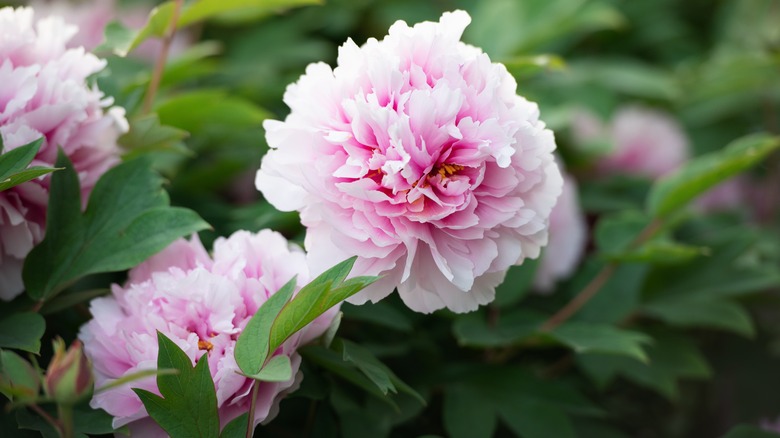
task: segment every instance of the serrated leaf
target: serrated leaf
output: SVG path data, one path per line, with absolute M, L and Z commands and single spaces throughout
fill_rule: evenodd
M 89 274 L 117 271 L 131 268 L 167 246 L 177 238 L 208 228 L 208 224 L 191 210 L 169 207 L 168 195 L 161 189 L 162 178 L 151 170 L 149 161 L 144 158 L 124 162 L 105 173 L 93 189 L 86 211 L 82 215 L 78 179 L 68 158 L 60 151 L 56 166 L 66 169 L 53 175 L 47 214 L 47 232 L 43 241 L 30 252 L 25 261 L 23 276 L 27 292 L 35 300 L 49 299 L 74 281 Z
M 44 333 L 46 325 L 44 318 L 39 313 L 26 312 L 13 314 L 0 320 L 0 347 L 18 349 L 38 354 L 41 346 L 40 341 Z
M 294 277 L 267 299 L 252 317 L 243 330 L 237 341 L 234 354 L 238 366 L 245 375 L 251 376 L 257 374 L 265 363 L 269 353 L 275 351 L 275 348 L 270 348 L 270 339 L 272 326 L 282 309 L 289 301 L 296 287 L 297 279 Z
M 644 362 L 648 359 L 641 345 L 650 343 L 653 339 L 642 333 L 625 330 L 609 325 L 570 321 L 547 333 L 554 339 L 571 348 L 578 354 L 591 353 L 602 353 L 628 356 Z
M 174 342 L 158 331 L 158 356 L 157 363 L 158 369 L 178 369 L 178 374 L 157 374 L 157 386 L 162 397 L 145 390 L 133 388 L 149 414 L 172 438 L 203 437 L 218 438 L 220 428 L 215 387 L 209 369 L 207 357 L 203 355 L 194 368 L 189 358 Z
M 665 217 L 686 205 L 696 197 L 721 182 L 751 167 L 759 162 L 780 146 L 780 138 L 762 134 L 756 134 L 737 139 L 719 151 L 698 157 L 690 161 L 679 170 L 668 176 L 662 178 L 655 183 L 650 192 L 647 202 L 647 209 L 649 213 L 657 217 Z
M 251 377 L 256 380 L 270 382 L 286 382 L 292 379 L 293 373 L 289 356 L 284 355 L 279 355 L 271 358 L 259 372 Z

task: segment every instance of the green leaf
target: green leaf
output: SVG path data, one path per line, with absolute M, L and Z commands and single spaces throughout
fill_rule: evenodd
M 55 171 L 62 169 L 48 167 L 34 166 L 14 174 L 0 182 L 0 191 L 3 191 L 23 183 Z
M 641 310 L 644 314 L 656 317 L 671 325 L 679 327 L 699 327 L 723 329 L 748 337 L 753 336 L 755 329 L 751 318 L 747 311 L 740 305 L 728 300 L 711 297 L 693 297 L 682 295 L 649 302 L 642 306 Z
M 104 38 L 102 43 L 94 49 L 94 53 L 102 53 L 106 52 L 115 54 L 119 56 L 125 56 L 137 35 L 137 31 L 130 29 L 120 22 L 115 20 L 106 25 L 104 32 Z
M 668 265 L 686 263 L 698 257 L 705 256 L 710 254 L 710 249 L 706 247 L 700 246 L 688 245 L 671 241 L 662 238 L 652 240 L 644 244 L 635 250 L 617 253 L 606 254 L 605 257 L 609 260 L 619 262 L 631 262 L 648 263 L 662 265 Z
M 244 413 L 231 421 L 224 427 L 220 435 L 220 438 L 245 438 L 247 429 L 248 421 L 248 413 Z
M 412 388 L 395 375 L 396 374 L 375 357 L 371 352 L 355 343 L 342 339 L 338 339 L 334 341 L 334 348 L 341 351 L 343 359 L 353 363 L 379 388 L 382 393 L 386 395 L 389 391 L 395 393 L 401 391 L 416 398 L 422 405 L 426 404 L 424 398 Z
M 646 362 L 647 356 L 641 345 L 650 343 L 652 339 L 645 334 L 617 328 L 613 326 L 574 321 L 570 321 L 547 333 L 553 338 L 559 342 L 570 347 L 578 354 L 591 353 L 602 353 L 628 356 Z
M 496 430 L 498 419 L 494 408 L 491 403 L 483 399 L 479 393 L 468 387 L 460 386 L 448 387 L 444 394 L 443 405 L 443 414 L 444 426 L 449 436 L 453 438 L 491 438 Z
M 38 354 L 41 345 L 40 341 L 44 333 L 46 325 L 44 318 L 38 313 L 27 312 L 29 313 L 19 313 L 13 314 L 0 320 L 0 347 L 5 348 L 14 348 Z
M 209 227 L 206 223 L 192 210 L 170 207 L 167 195 L 161 188 L 162 178 L 151 170 L 149 161 L 145 159 L 127 161 L 106 172 L 93 189 L 86 212 L 81 214 L 78 179 L 68 158 L 60 152 L 57 165 L 66 169 L 53 175 L 47 217 L 47 232 L 44 240 L 30 252 L 25 261 L 23 276 L 28 293 L 33 299 L 40 300 L 52 297 L 77 279 L 90 274 L 125 270 L 138 264 L 167 246 L 176 239 Z
M 537 259 L 526 259 L 522 265 L 510 267 L 503 282 L 496 288 L 496 296 L 494 304 L 503 308 L 510 307 L 522 301 L 531 290 L 540 260 L 538 257 Z
M 472 313 L 458 316 L 453 325 L 453 333 L 459 344 L 465 346 L 486 348 L 513 345 L 535 334 L 539 326 L 546 319 L 544 314 L 535 311 L 519 309 L 508 313 L 502 314 L 495 325 L 491 327 L 480 313 Z
M 130 126 L 130 131 L 120 137 L 118 143 L 128 150 L 125 156 L 127 160 L 152 151 L 172 151 L 187 155 L 192 155 L 191 151 L 184 146 L 182 140 L 186 138 L 189 134 L 185 131 L 174 127 L 161 125 L 156 114 L 147 114 L 133 120 Z
M 594 354 L 586 354 L 578 357 L 577 361 L 581 368 L 603 389 L 618 376 L 622 376 L 635 383 L 658 392 L 671 400 L 675 400 L 678 396 L 678 381 L 682 379 L 691 379 L 702 380 L 710 377 L 711 370 L 704 357 L 692 340 L 679 334 L 667 333 L 653 333 L 654 343 L 647 347 L 648 361 L 644 363 L 628 357 Z
M 749 425 L 743 424 L 734 427 L 726 434 L 721 437 L 724 438 L 778 438 L 780 434 L 764 430 L 754 425 Z
M 0 350 L 0 393 L 4 394 L 7 398 L 13 401 L 17 401 L 34 400 L 40 391 L 41 381 L 41 377 L 31 364 L 12 351 Z
M 243 9 L 253 9 L 260 8 L 271 10 L 307 5 L 322 4 L 323 0 L 200 0 L 186 8 L 179 19 L 179 26 L 184 27 L 194 23 L 208 19 L 218 15 Z
M 279 355 L 271 358 L 256 375 L 252 376 L 255 380 L 270 382 L 285 382 L 292 379 L 293 373 L 289 356 L 284 355 Z
M 105 385 L 95 389 L 95 394 L 108 390 L 139 380 L 152 376 L 156 376 L 168 374 L 169 375 L 178 374 L 179 371 L 175 369 L 165 369 L 157 368 L 153 369 L 141 370 L 136 372 L 124 375 L 120 378 L 113 380 Z
M 103 289 L 91 289 L 58 295 L 44 304 L 38 312 L 42 315 L 49 315 L 68 309 L 77 304 L 87 301 L 89 301 L 97 297 L 109 294 L 110 290 L 107 288 Z
M 648 225 L 652 221 L 647 215 L 640 211 L 632 210 L 628 210 L 604 216 L 599 220 L 594 231 L 596 243 L 600 252 L 607 253 L 614 253 L 627 251 L 631 244 Z
M 158 331 L 158 369 L 175 369 L 179 372 L 174 375 L 160 373 L 157 377 L 157 386 L 162 397 L 145 390 L 133 388 L 149 414 L 172 438 L 201 437 L 218 437 L 220 428 L 215 387 L 209 369 L 207 357 L 203 356 L 197 361 L 197 365 L 193 368 L 189 357 L 172 341 Z
M 622 264 L 617 267 L 611 277 L 602 287 L 597 295 L 584 305 L 578 313 L 574 315 L 573 320 L 597 323 L 617 324 L 629 316 L 640 306 L 642 287 L 647 277 L 648 266 L 640 264 Z M 564 292 L 571 296 L 581 291 L 597 274 L 606 264 L 600 260 L 587 260 L 584 265 L 566 285 Z
M 173 1 L 168 1 L 159 5 L 152 10 L 146 23 L 142 28 L 138 30 L 128 44 L 115 47 L 115 53 L 120 56 L 126 56 L 128 53 L 136 48 L 148 38 L 164 36 L 172 21 L 175 5 Z
M 353 305 L 349 303 L 344 303 L 341 308 L 344 313 L 345 318 L 356 321 L 365 322 L 405 333 L 410 333 L 413 329 L 412 323 L 404 312 L 400 311 L 386 301 L 380 301 L 376 303 L 368 303 L 361 305 Z
M 270 347 L 270 337 L 272 325 L 278 317 L 281 310 L 289 301 L 295 289 L 297 280 L 295 277 L 290 280 L 280 289 L 269 297 L 252 317 L 243 330 L 237 341 L 234 354 L 237 364 L 245 375 L 252 376 L 258 373 L 263 367 L 270 352 L 276 351 Z
M 158 105 L 156 111 L 162 124 L 182 129 L 194 134 L 202 132 L 209 126 L 217 126 L 221 129 L 241 129 L 260 126 L 263 120 L 271 116 L 271 114 L 245 98 L 229 94 L 221 90 L 200 89 L 175 96 Z
M 542 72 L 566 70 L 566 64 L 562 57 L 552 54 L 546 54 L 544 55 L 520 56 L 507 59 L 502 62 L 516 79 L 531 77 Z
M 537 403 L 519 402 L 521 403 L 502 404 L 498 406 L 501 418 L 517 436 L 525 438 L 547 438 L 551 437 L 562 438 L 576 438 L 576 434 L 570 420 L 560 408 L 545 404 Z
M 26 169 L 33 160 L 38 152 L 43 141 L 43 137 L 39 139 L 27 144 L 3 153 L 0 156 L 0 182 L 4 181 L 14 174 Z
M 380 277 L 355 277 L 345 281 L 357 257 L 353 257 L 340 263 L 326 271 L 301 289 L 294 298 L 282 309 L 271 328 L 269 351 L 273 351 L 281 345 L 285 340 L 331 308 L 363 289 L 377 280 Z
M 780 146 L 780 138 L 762 134 L 756 134 L 735 140 L 722 150 L 695 158 L 673 174 L 662 178 L 655 183 L 648 197 L 647 208 L 652 215 L 659 217 L 666 217 L 687 204 L 696 197 L 721 182 L 749 168 L 758 163 Z
M 15 186 L 55 171 L 60 169 L 40 166 L 28 167 L 35 157 L 44 139 L 42 138 L 28 144 L 0 154 L 0 191 L 6 190 Z M 2 140 L 0 140 L 0 146 L 2 146 Z
M 319 345 L 309 345 L 298 350 L 307 362 L 314 363 L 358 387 L 380 400 L 388 404 L 393 408 L 398 409 L 398 405 L 394 402 L 392 398 L 383 393 L 363 372 L 359 371 L 353 363 L 344 361 L 342 354 Z

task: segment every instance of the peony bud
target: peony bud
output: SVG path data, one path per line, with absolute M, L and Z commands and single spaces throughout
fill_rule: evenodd
M 54 355 L 49 365 L 45 378 L 45 392 L 59 404 L 73 404 L 92 392 L 93 378 L 91 367 L 83 351 L 81 342 L 77 340 L 73 342 L 70 348 L 66 350 L 65 343 L 60 337 L 53 341 Z

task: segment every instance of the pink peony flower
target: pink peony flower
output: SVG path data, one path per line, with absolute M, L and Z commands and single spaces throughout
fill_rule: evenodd
M 45 140 L 32 165 L 54 166 L 58 147 L 62 148 L 72 161 L 79 176 L 84 203 L 98 179 L 105 171 L 119 161 L 118 136 L 127 129 L 123 108 L 108 108 L 113 101 L 96 88 L 87 85 L 86 78 L 104 68 L 106 62 L 80 49 L 67 49 L 67 43 L 77 30 L 54 16 L 34 22 L 32 8 L 0 8 L 0 131 L 6 152 L 44 136 Z M 0 193 L 0 298 L 8 301 L 23 291 L 21 271 L 24 257 L 43 238 L 50 177 L 46 176 Z
M 297 246 L 291 245 L 278 233 L 267 229 L 255 234 L 240 230 L 228 238 L 218 238 L 214 245 L 213 257 L 209 256 L 196 236 L 190 241 L 181 239 L 132 270 L 126 286 L 112 285 L 112 296 L 97 298 L 89 305 L 94 319 L 82 327 L 79 336 L 94 367 L 96 388 L 137 371 L 157 368 L 157 329 L 183 349 L 193 362 L 206 357 L 215 383 L 221 424 L 225 424 L 249 409 L 251 380 L 241 376 L 233 354 L 236 341 L 248 321 L 265 301 L 296 274 L 300 285 L 309 280 L 305 254 Z M 115 417 L 113 427 L 129 424 L 131 431 L 139 436 L 165 436 L 162 430 L 150 419 L 141 402 L 130 388 L 137 387 L 158 393 L 154 376 L 96 394 L 91 401 L 91 407 L 103 409 Z M 282 395 L 297 388 L 301 375 L 281 383 L 263 382 L 259 388 L 255 414 L 256 423 L 274 418 Z M 297 346 L 310 341 L 325 332 L 337 310 L 332 309 L 285 342 L 276 353 L 289 355 L 294 371 L 300 366 L 300 357 L 296 352 Z
M 544 293 L 551 291 L 556 281 L 567 277 L 572 274 L 582 257 L 587 243 L 588 232 L 585 217 L 579 203 L 576 181 L 570 175 L 564 174 L 563 191 L 550 216 L 549 235 L 549 242 L 542 255 L 534 282 L 536 290 Z
M 642 175 L 652 178 L 656 178 L 676 169 L 689 158 L 689 146 L 687 137 L 679 123 L 668 115 L 659 111 L 633 106 L 618 109 L 609 126 L 605 126 L 596 116 L 584 111 L 577 114 L 572 122 L 572 133 L 576 142 L 581 143 L 604 139 L 611 143 L 612 149 L 597 165 L 598 171 L 607 174 L 621 173 Z
M 563 183 L 553 156 L 555 145 L 553 135 L 539 119 L 539 107 L 516 94 L 516 83 L 502 64 L 492 63 L 481 50 L 458 41 L 471 18 L 463 10 L 444 14 L 438 23 L 426 22 L 410 27 L 403 21 L 396 22 L 382 42 L 370 38 L 362 48 L 349 39 L 339 50 L 338 67 L 333 69 L 323 63 L 311 64 L 299 81 L 288 88 L 284 99 L 292 111 L 285 121 L 265 121 L 269 150 L 256 177 L 256 186 L 278 210 L 299 210 L 307 232 L 305 241 L 312 268 L 320 272 L 336 261 L 358 254 L 355 273 L 385 275 L 383 279 L 350 299 L 352 303 L 377 302 L 398 287 L 401 298 L 413 311 L 430 312 L 445 307 L 457 312 L 467 312 L 493 300 L 495 287 L 501 283 L 509 266 L 537 256 L 547 241 L 547 222 Z

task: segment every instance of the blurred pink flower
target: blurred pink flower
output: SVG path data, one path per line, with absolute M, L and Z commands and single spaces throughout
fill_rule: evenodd
M 96 388 L 136 371 L 156 368 L 157 348 L 156 330 L 162 332 L 178 345 L 194 361 L 206 356 L 216 388 L 221 425 L 249 410 L 251 380 L 236 373 L 239 369 L 233 355 L 236 340 L 248 321 L 265 301 L 296 274 L 300 285 L 308 281 L 308 272 L 305 255 L 301 249 L 288 243 L 279 233 L 264 229 L 256 234 L 240 230 L 227 238 L 218 238 L 214 245 L 213 257 L 209 257 L 196 235 L 191 241 L 179 240 L 131 271 L 126 286 L 112 286 L 112 296 L 92 300 L 90 307 L 94 319 L 83 326 L 79 335 L 94 366 Z M 164 436 L 148 415 L 131 387 L 138 387 L 157 393 L 155 378 L 151 377 L 96 394 L 91 401 L 91 407 L 104 409 L 114 417 L 114 428 L 128 423 L 133 433 L 144 432 L 138 436 Z M 255 415 L 256 423 L 274 418 L 282 395 L 297 388 L 301 375 L 280 383 L 264 382 L 260 384 Z M 338 309 L 332 309 L 285 342 L 276 353 L 288 355 L 296 372 L 301 358 L 296 352 L 298 345 L 308 342 L 325 332 Z
M 564 174 L 563 191 L 550 216 L 549 235 L 549 242 L 542 255 L 534 282 L 534 288 L 543 293 L 551 291 L 556 281 L 567 277 L 572 274 L 582 258 L 587 242 L 588 233 L 586 220 L 579 203 L 576 180 L 568 174 Z
M 547 242 L 547 222 L 563 183 L 553 156 L 555 145 L 552 132 L 539 119 L 538 106 L 517 95 L 515 81 L 502 64 L 494 64 L 481 50 L 458 41 L 470 18 L 463 10 L 444 14 L 438 23 L 426 22 L 410 27 L 403 21 L 396 22 L 382 42 L 371 38 L 360 48 L 350 39 L 340 48 L 336 70 L 322 63 L 311 64 L 298 82 L 289 86 L 284 98 L 292 111 L 285 121 L 265 121 L 270 149 L 255 180 L 258 188 L 275 207 L 285 211 L 300 210 L 302 223 L 308 228 L 305 241 L 313 271 L 322 271 L 335 261 L 357 254 L 356 274 L 381 274 L 386 277 L 349 300 L 354 303 L 375 302 L 390 294 L 396 286 L 403 301 L 414 311 L 429 312 L 445 307 L 457 312 L 471 311 L 493 300 L 496 286 L 501 283 L 508 267 L 536 257 Z
M 613 149 L 599 161 L 597 165 L 598 171 L 605 174 L 638 174 L 652 178 L 656 178 L 676 169 L 688 159 L 690 154 L 687 136 L 678 122 L 669 115 L 660 111 L 634 106 L 629 106 L 618 109 L 609 126 L 605 126 L 597 117 L 587 111 L 577 112 L 572 122 L 572 133 L 575 142 L 581 144 L 598 140 L 608 141 Z
M 726 210 L 749 206 L 749 202 L 748 195 L 751 190 L 750 182 L 745 176 L 737 176 L 721 183 L 706 192 L 695 200 L 695 206 L 699 211 L 706 212 L 710 212 Z
M 69 1 L 65 0 L 33 0 L 29 4 L 34 10 L 39 19 L 49 17 L 59 17 L 68 24 L 77 26 L 78 31 L 67 43 L 68 48 L 84 47 L 87 51 L 91 51 L 97 47 L 103 42 L 105 28 L 115 15 L 114 8 L 114 0 Z
M 119 160 L 118 136 L 127 129 L 123 108 L 113 107 L 104 112 L 113 102 L 94 86 L 88 86 L 85 79 L 104 68 L 105 62 L 80 48 L 67 50 L 67 43 L 77 30 L 54 16 L 35 22 L 32 8 L 0 8 L 0 131 L 6 150 L 11 150 L 44 136 L 45 140 L 31 165 L 54 166 L 59 146 L 68 155 L 79 175 L 84 203 L 99 177 Z M 23 290 L 21 272 L 24 256 L 43 239 L 50 175 L 23 184 L 0 193 L 0 298 L 9 301 Z

